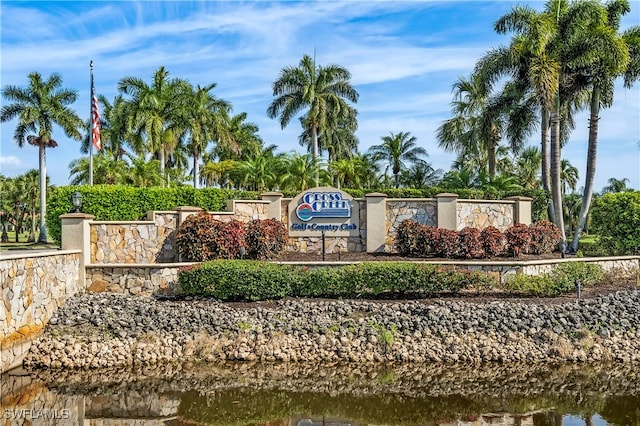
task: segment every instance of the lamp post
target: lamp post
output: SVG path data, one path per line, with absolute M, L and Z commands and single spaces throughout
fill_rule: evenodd
M 75 210 L 73 211 L 76 213 L 80 213 L 82 208 L 82 194 L 77 191 L 71 195 L 71 201 L 73 206 Z

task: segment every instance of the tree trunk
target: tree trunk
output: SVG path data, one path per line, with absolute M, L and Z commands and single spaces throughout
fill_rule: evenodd
M 199 154 L 196 149 L 195 151 L 194 149 L 193 156 L 193 184 L 195 189 L 199 188 Z
M 554 222 L 559 229 L 561 234 L 561 239 L 560 248 L 563 253 L 566 248 L 566 237 L 564 224 L 562 200 L 561 163 L 560 125 L 560 118 L 558 112 L 554 111 L 551 115 L 551 173 L 552 199 L 555 216 Z
M 160 173 L 163 181 L 163 186 L 169 186 L 167 185 L 166 185 L 168 181 L 166 176 L 165 175 L 165 153 L 164 148 L 161 148 L 159 152 L 160 169 Z
M 312 125 L 310 129 L 311 131 L 312 145 L 313 153 L 313 157 L 316 162 L 319 162 L 319 157 L 318 136 L 317 129 L 315 125 Z M 319 185 L 319 174 L 317 170 L 316 169 L 315 176 L 315 186 L 318 187 Z
M 548 145 L 549 135 L 549 113 L 545 108 L 541 108 L 541 155 L 542 159 L 541 176 L 542 186 L 544 190 L 550 193 L 550 162 Z M 554 221 L 555 215 L 553 208 L 553 203 L 548 203 L 548 217 L 550 221 Z
M 496 144 L 492 138 L 490 142 L 489 148 L 488 151 L 488 161 L 489 177 L 491 178 L 495 178 L 496 174 Z
M 33 206 L 31 212 L 31 230 L 27 242 L 35 242 L 36 226 L 36 222 L 35 218 L 36 218 L 35 206 Z
M 42 142 L 39 146 L 39 157 L 40 203 L 40 233 L 38 239 L 38 243 L 47 243 L 48 239 L 47 237 L 46 220 L 46 153 L 46 149 Z
M 590 110 L 587 161 L 584 190 L 582 197 L 582 203 L 577 226 L 575 230 L 571 247 L 572 252 L 577 252 L 579 241 L 586 224 L 592 199 L 596 168 L 598 129 L 599 114 L 600 104 L 599 106 L 600 90 L 597 86 L 593 88 Z

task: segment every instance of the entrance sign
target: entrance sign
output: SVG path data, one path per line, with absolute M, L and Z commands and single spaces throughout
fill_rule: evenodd
M 348 193 L 331 187 L 317 187 L 298 194 L 289 204 L 289 235 L 293 237 L 319 236 L 324 232 L 326 236 L 339 237 L 358 236 L 360 231 L 359 226 L 359 206 Z

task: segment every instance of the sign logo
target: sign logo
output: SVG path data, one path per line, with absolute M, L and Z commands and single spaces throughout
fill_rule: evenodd
M 298 205 L 295 210 L 297 216 L 301 221 L 306 222 L 314 218 L 350 218 L 352 209 L 351 201 L 343 198 L 341 192 L 307 192 L 300 200 Z

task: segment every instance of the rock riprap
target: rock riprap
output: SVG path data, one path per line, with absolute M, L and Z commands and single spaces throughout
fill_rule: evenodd
M 101 367 L 150 364 L 175 360 L 231 361 L 356 362 L 435 362 L 458 363 L 511 362 L 594 362 L 599 361 L 640 362 L 640 290 L 618 292 L 588 300 L 548 304 L 525 301 L 462 302 L 449 300 L 427 301 L 384 301 L 291 299 L 251 304 L 223 303 L 212 300 L 159 301 L 151 298 L 98 294 L 86 294 L 70 299 L 51 319 L 42 338 L 34 344 L 25 361 L 27 367 L 68 368 Z

